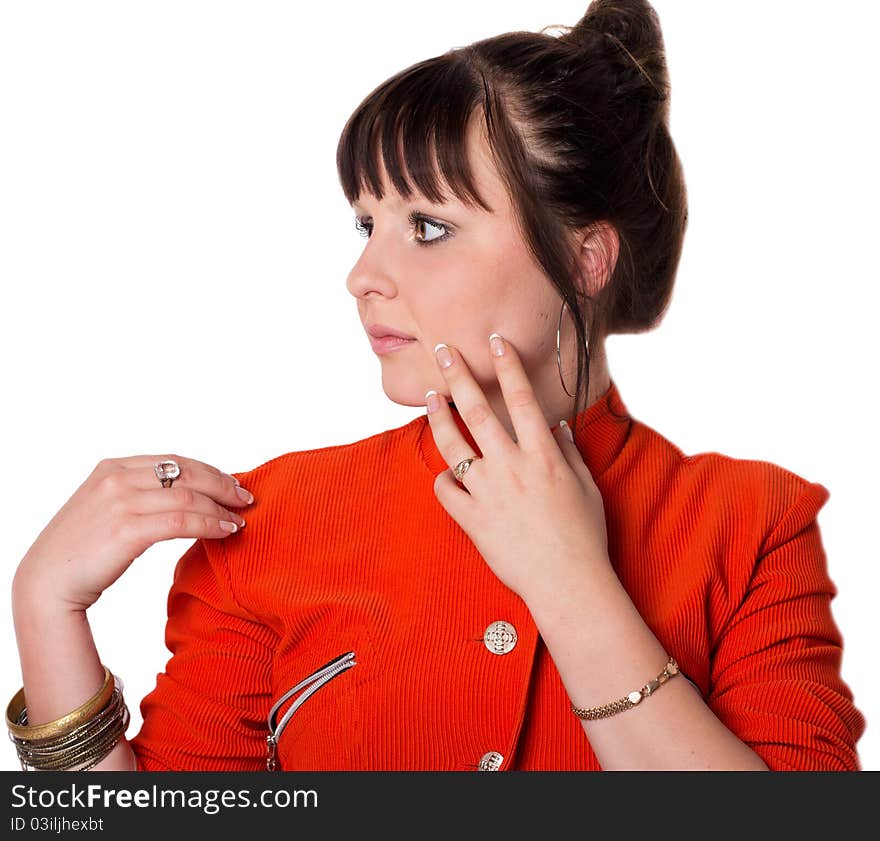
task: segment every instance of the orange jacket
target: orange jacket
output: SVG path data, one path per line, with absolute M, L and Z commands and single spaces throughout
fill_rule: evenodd
M 268 716 L 276 702 L 277 762 L 281 770 L 442 770 L 507 769 L 599 770 L 599 765 L 524 602 L 496 578 L 463 531 L 433 496 L 433 478 L 446 467 L 425 415 L 405 425 L 353 443 L 285 454 L 237 477 L 256 496 L 244 529 L 224 540 L 196 540 L 179 561 L 169 596 L 166 643 L 172 657 L 141 705 L 143 725 L 131 744 L 144 770 L 261 770 L 267 763 Z M 613 380 L 610 389 L 573 423 L 577 444 L 604 500 L 610 557 L 619 577 L 644 618 L 721 721 L 774 769 L 860 769 L 855 746 L 866 724 L 840 674 L 842 641 L 829 607 L 836 589 L 829 578 L 816 515 L 830 492 L 768 462 L 734 459 L 714 452 L 687 456 L 653 429 L 629 416 Z M 499 621 L 512 625 L 517 637 L 501 634 L 498 654 L 487 630 Z M 475 450 L 479 451 L 453 404 L 455 421 Z M 337 673 L 320 669 L 350 651 Z

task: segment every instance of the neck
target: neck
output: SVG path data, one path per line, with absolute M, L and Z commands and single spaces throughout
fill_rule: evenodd
M 554 428 L 562 418 L 570 422 L 574 416 L 575 400 L 563 388 L 554 356 L 540 379 L 540 384 L 533 383 L 537 397 L 543 409 L 548 428 Z M 581 412 L 598 400 L 610 388 L 610 374 L 605 353 L 604 343 L 596 342 L 590 349 L 589 380 L 586 403 Z M 516 434 L 499 387 L 485 394 L 490 406 L 513 440 L 516 441 Z M 572 370 L 564 370 L 565 386 L 573 393 L 577 374 Z

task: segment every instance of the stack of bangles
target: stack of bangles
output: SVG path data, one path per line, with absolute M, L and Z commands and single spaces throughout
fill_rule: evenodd
M 129 712 L 122 695 L 122 682 L 104 666 L 104 683 L 95 695 L 75 710 L 53 721 L 29 727 L 23 687 L 11 700 L 6 710 L 6 721 L 10 738 L 16 747 L 22 770 L 43 770 L 50 771 L 73 770 L 87 770 L 102 760 L 122 738 L 129 722 Z

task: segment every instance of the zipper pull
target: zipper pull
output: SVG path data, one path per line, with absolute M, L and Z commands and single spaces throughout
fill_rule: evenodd
M 266 766 L 268 771 L 272 771 L 276 770 L 277 765 L 275 757 L 276 755 L 276 741 L 274 735 L 270 734 L 266 739 L 267 747 L 267 759 Z
M 267 751 L 266 770 L 273 771 L 277 768 L 276 751 L 278 740 L 283 730 L 290 718 L 304 701 L 308 699 L 315 691 L 342 672 L 357 664 L 354 651 L 350 651 L 335 658 L 314 672 L 285 693 L 273 706 L 268 716 L 267 722 L 270 734 L 266 737 Z M 276 716 L 284 702 L 300 690 L 304 690 L 300 696 L 291 705 L 280 722 L 276 726 Z

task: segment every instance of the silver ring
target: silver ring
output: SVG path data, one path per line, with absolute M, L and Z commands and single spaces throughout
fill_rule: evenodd
M 154 470 L 163 487 L 170 488 L 174 480 L 180 476 L 180 468 L 177 462 L 173 460 L 165 460 L 154 465 Z
M 453 473 L 457 481 L 462 481 L 462 478 L 469 468 L 472 462 L 476 460 L 477 457 L 469 457 L 457 463 L 453 469 Z

